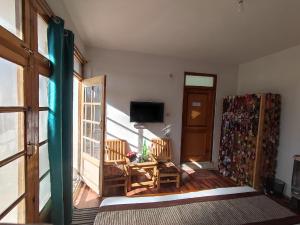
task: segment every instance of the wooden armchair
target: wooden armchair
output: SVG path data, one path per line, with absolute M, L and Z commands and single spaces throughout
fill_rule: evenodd
M 104 190 L 108 190 L 109 188 L 120 187 L 124 187 L 124 192 L 126 196 L 127 193 L 128 173 L 126 164 L 127 164 L 126 152 L 127 142 L 124 140 L 107 140 L 105 143 L 105 147 L 104 170 Z
M 150 141 L 152 142 L 151 147 L 152 155 L 154 156 L 158 163 L 157 178 L 157 187 L 159 190 L 161 182 L 162 183 L 176 183 L 176 188 L 180 188 L 180 173 L 181 175 L 180 169 L 175 166 L 171 161 L 171 143 L 170 139 L 154 139 Z

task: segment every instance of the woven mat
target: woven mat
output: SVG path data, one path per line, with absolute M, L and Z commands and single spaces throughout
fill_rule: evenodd
M 97 207 L 93 208 L 88 208 L 80 209 L 74 208 L 73 212 L 72 225 L 93 225 L 95 220 L 95 218 L 98 212 L 99 212 L 99 208 Z
M 300 218 L 288 209 L 280 205 L 267 197 L 263 195 L 255 195 L 253 196 L 234 197 L 231 199 L 227 197 L 220 200 L 200 198 L 198 202 L 194 199 L 183 201 L 185 202 L 177 201 L 166 203 L 156 203 L 140 204 L 140 208 L 137 208 L 139 204 L 137 205 L 116 206 L 100 208 L 100 212 L 96 217 L 94 225 L 182 225 L 225 225 L 248 224 L 286 224 L 284 225 L 300 223 Z

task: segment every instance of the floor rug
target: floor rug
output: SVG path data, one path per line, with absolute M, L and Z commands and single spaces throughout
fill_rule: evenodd
M 86 208 L 82 209 L 74 208 L 73 212 L 72 225 L 93 225 L 95 220 L 95 218 L 98 212 L 99 212 L 99 208 L 97 207 L 93 208 Z
M 194 198 L 176 200 L 170 201 L 133 204 L 109 205 L 100 207 L 100 212 L 97 214 L 94 225 L 182 225 L 231 225 L 246 224 L 250 225 L 267 224 L 282 224 L 287 225 L 292 224 L 296 224 L 300 222 L 300 217 L 267 197 L 256 192 L 244 193 Z

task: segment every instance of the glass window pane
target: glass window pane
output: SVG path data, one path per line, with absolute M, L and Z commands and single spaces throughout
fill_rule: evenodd
M 0 57 L 0 105 L 1 107 L 10 106 L 23 106 L 23 67 L 20 66 L 11 62 Z
M 100 122 L 100 115 L 101 117 L 100 112 L 100 108 L 101 110 L 100 105 L 95 105 L 94 108 L 94 121 L 99 122 Z
M 38 49 L 39 53 L 46 57 L 47 58 L 49 58 L 48 51 L 48 42 L 47 33 L 48 25 L 46 21 L 41 17 L 43 16 L 38 15 L 37 23 L 38 27 Z
M 86 136 L 87 131 L 86 130 L 86 122 L 84 122 L 82 123 L 83 131 L 83 136 Z
M 88 122 L 86 124 L 86 131 L 85 136 L 91 138 L 91 132 L 92 134 L 91 128 L 92 130 L 92 124 Z
M 83 152 L 86 152 L 86 139 L 83 138 L 82 141 L 82 146 Z
M 20 203 L 13 208 L 1 221 L 0 219 L 0 223 L 8 223 L 21 224 L 25 224 L 26 220 L 25 207 L 25 199 L 23 199 Z
M 91 154 L 91 142 L 89 140 L 85 139 L 83 140 L 84 142 L 84 146 L 83 151 L 88 154 Z
M 24 116 L 22 112 L 18 112 L 14 113 L 0 113 L 0 160 L 2 160 L 19 152 L 24 150 Z
M 78 57 L 74 56 L 74 71 L 79 74 L 81 75 L 82 67 L 80 61 L 76 58 Z
M 85 93 L 84 102 L 89 103 L 91 102 L 92 88 L 93 87 L 85 87 L 84 89 Z
M 100 141 L 100 137 L 101 131 L 100 133 L 101 129 L 100 131 L 100 125 L 98 124 L 93 124 L 93 134 L 92 138 L 95 140 Z
M 0 25 L 21 39 L 23 38 L 22 25 L 22 0 L 0 0 Z
M 41 75 L 39 77 L 39 107 L 47 107 L 49 106 L 48 101 L 48 92 L 49 78 Z
M 91 120 L 92 118 L 92 116 L 91 107 L 92 109 L 91 105 L 85 105 L 85 111 L 84 114 L 85 112 L 84 117 L 86 120 Z
M 47 143 L 45 144 L 41 146 L 40 145 L 39 152 L 39 176 L 40 178 L 50 169 L 49 164 L 48 146 L 48 144 Z
M 214 77 L 205 76 L 201 76 L 187 75 L 185 78 L 185 86 L 196 86 L 209 87 L 213 87 L 214 85 Z
M 100 143 L 96 143 L 95 141 L 93 146 L 94 152 L 94 156 L 96 159 L 100 159 Z
M 100 103 L 101 91 L 100 93 L 101 87 L 97 86 L 93 86 L 93 102 L 96 103 Z
M 48 139 L 48 111 L 40 111 L 39 114 L 39 142 L 42 142 Z
M 25 167 L 24 161 L 24 157 L 22 157 L 15 160 L 0 168 L 0 183 L 1 181 L 0 190 L 0 197 L 1 201 L 0 208 L 0 214 L 6 209 L 14 202 L 23 194 L 24 194 L 25 188 L 25 175 L 24 171 Z
M 44 179 L 40 181 L 39 198 L 39 211 L 43 211 L 42 210 L 50 198 L 51 196 L 51 187 L 50 176 L 50 172 Z

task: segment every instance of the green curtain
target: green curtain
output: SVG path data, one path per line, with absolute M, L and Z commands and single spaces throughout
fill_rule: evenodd
M 69 224 L 72 222 L 73 204 L 73 182 L 72 184 L 73 176 L 73 113 L 73 82 L 74 60 L 74 35 L 71 31 L 65 30 L 64 41 L 64 55 L 63 78 L 63 87 L 62 110 L 62 128 L 63 161 L 64 181 L 63 192 L 64 190 L 64 206 L 65 220 L 65 224 Z
M 64 21 L 56 16 L 49 21 L 48 32 L 48 43 L 50 62 L 51 60 L 52 73 L 50 77 L 49 90 L 49 105 L 48 128 L 48 139 L 51 185 L 51 193 L 52 207 L 51 212 L 52 223 L 56 225 L 70 224 L 72 217 L 72 135 L 73 131 L 72 124 L 72 106 L 73 84 L 73 66 L 74 36 L 72 32 L 64 30 Z

